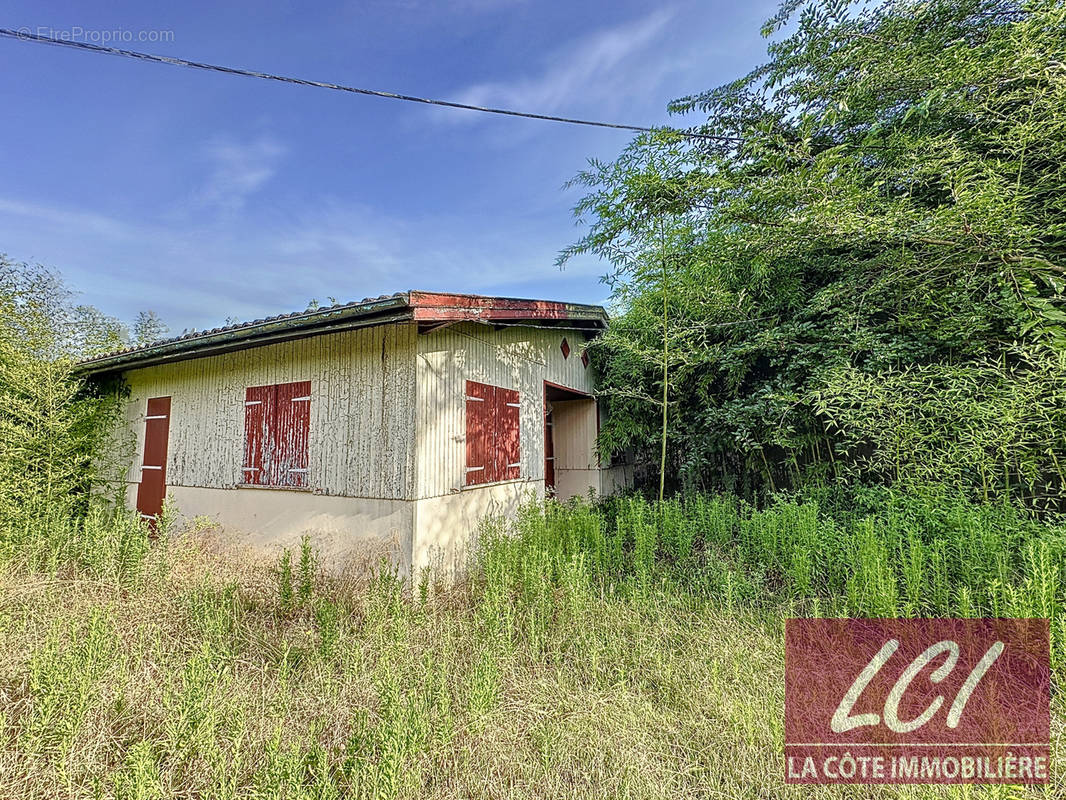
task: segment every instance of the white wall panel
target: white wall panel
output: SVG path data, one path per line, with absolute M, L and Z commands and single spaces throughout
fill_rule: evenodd
M 167 485 L 227 489 L 240 484 L 244 442 L 244 407 L 246 387 L 304 380 L 312 381 L 311 419 L 309 434 L 309 486 L 318 493 L 369 498 L 408 499 L 414 492 L 415 329 L 413 325 L 387 325 L 307 338 L 213 356 L 128 371 L 125 376 L 132 390 L 126 418 L 138 438 L 137 465 L 143 450 L 144 415 L 148 397 L 172 396 L 167 476 Z M 136 483 L 140 472 L 132 467 L 127 478 Z
M 465 490 L 465 381 L 471 380 L 517 390 L 520 396 L 521 479 L 543 479 L 543 389 L 545 380 L 562 386 L 591 394 L 593 389 L 593 372 L 582 364 L 581 355 L 586 340 L 581 332 L 516 326 L 496 329 L 492 326 L 464 323 L 418 336 L 417 423 L 419 432 L 417 498 L 434 497 Z M 571 348 L 569 358 L 564 358 L 560 344 L 565 336 Z

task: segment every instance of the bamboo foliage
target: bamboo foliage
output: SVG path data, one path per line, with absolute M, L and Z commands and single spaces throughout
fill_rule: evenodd
M 846 369 L 828 376 L 824 387 L 816 393 L 816 409 L 836 435 L 848 469 L 908 488 L 940 482 L 983 502 L 994 498 L 1011 498 L 1040 509 L 1062 508 L 1066 502 L 1066 477 L 1062 455 L 1066 450 L 1066 352 L 1047 347 L 1009 350 L 1004 359 L 964 365 L 921 365 L 869 375 Z
M 80 532 L 105 528 L 81 525 L 89 511 L 92 490 L 105 484 L 117 461 L 109 447 L 120 406 L 119 392 L 84 386 L 70 371 L 81 346 L 106 339 L 108 332 L 86 326 L 84 321 L 97 319 L 69 305 L 67 292 L 51 272 L 0 258 L 0 558 L 36 554 L 49 559 L 61 549 L 77 548 Z

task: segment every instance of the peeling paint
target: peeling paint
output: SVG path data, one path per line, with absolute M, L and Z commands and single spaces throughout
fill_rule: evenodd
M 167 472 L 169 485 L 209 488 L 231 488 L 245 484 L 245 401 L 262 398 L 248 397 L 247 388 L 309 382 L 311 387 L 307 412 L 308 462 L 287 464 L 286 469 L 308 469 L 298 486 L 321 494 L 388 499 L 407 499 L 413 492 L 415 342 L 417 334 L 412 324 L 388 327 L 379 326 L 129 371 L 125 376 L 131 389 L 127 422 L 138 435 L 138 460 L 144 448 L 143 411 L 147 397 L 172 395 L 172 404 Z M 384 346 L 391 369 L 382 371 L 379 356 Z M 127 480 L 138 483 L 137 469 L 131 469 Z

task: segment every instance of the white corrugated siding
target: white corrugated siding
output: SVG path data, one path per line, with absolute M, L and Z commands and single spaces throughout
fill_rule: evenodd
M 471 380 L 517 390 L 520 395 L 521 480 L 544 480 L 543 389 L 545 380 L 589 394 L 593 389 L 592 369 L 584 367 L 580 356 L 586 340 L 581 332 L 518 327 L 508 327 L 497 330 L 490 326 L 465 323 L 418 336 L 417 425 L 419 429 L 417 483 L 417 498 L 428 498 L 451 493 L 465 486 L 465 380 Z M 562 357 L 561 342 L 565 336 L 571 348 L 569 359 Z
M 148 397 L 172 396 L 167 475 L 168 486 L 230 488 L 240 483 L 244 443 L 244 404 L 246 387 L 308 380 L 312 382 L 309 440 L 309 487 L 321 493 L 365 498 L 410 499 L 414 489 L 415 326 L 392 324 L 312 337 L 219 355 L 129 371 L 125 374 L 132 391 L 127 418 L 138 438 L 138 454 L 128 480 L 139 481 L 140 455 L 143 451 L 144 415 Z
M 555 434 L 554 439 L 555 449 L 554 454 L 556 470 L 580 470 L 599 469 L 595 445 L 598 432 L 598 420 L 594 402 L 585 400 L 575 401 L 556 401 L 552 403 L 554 428 Z

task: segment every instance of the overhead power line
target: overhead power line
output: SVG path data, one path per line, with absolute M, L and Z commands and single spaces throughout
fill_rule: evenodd
M 0 28 L 0 37 L 51 45 L 151 62 L 304 86 L 320 88 L 388 99 L 439 106 L 483 113 L 541 120 L 568 124 L 642 132 L 671 132 L 684 137 L 716 141 L 739 142 L 741 137 L 722 136 L 679 130 L 674 128 L 643 126 L 573 118 L 508 109 L 496 108 L 379 90 L 355 87 L 329 82 L 311 80 L 207 63 L 59 38 L 23 31 Z

